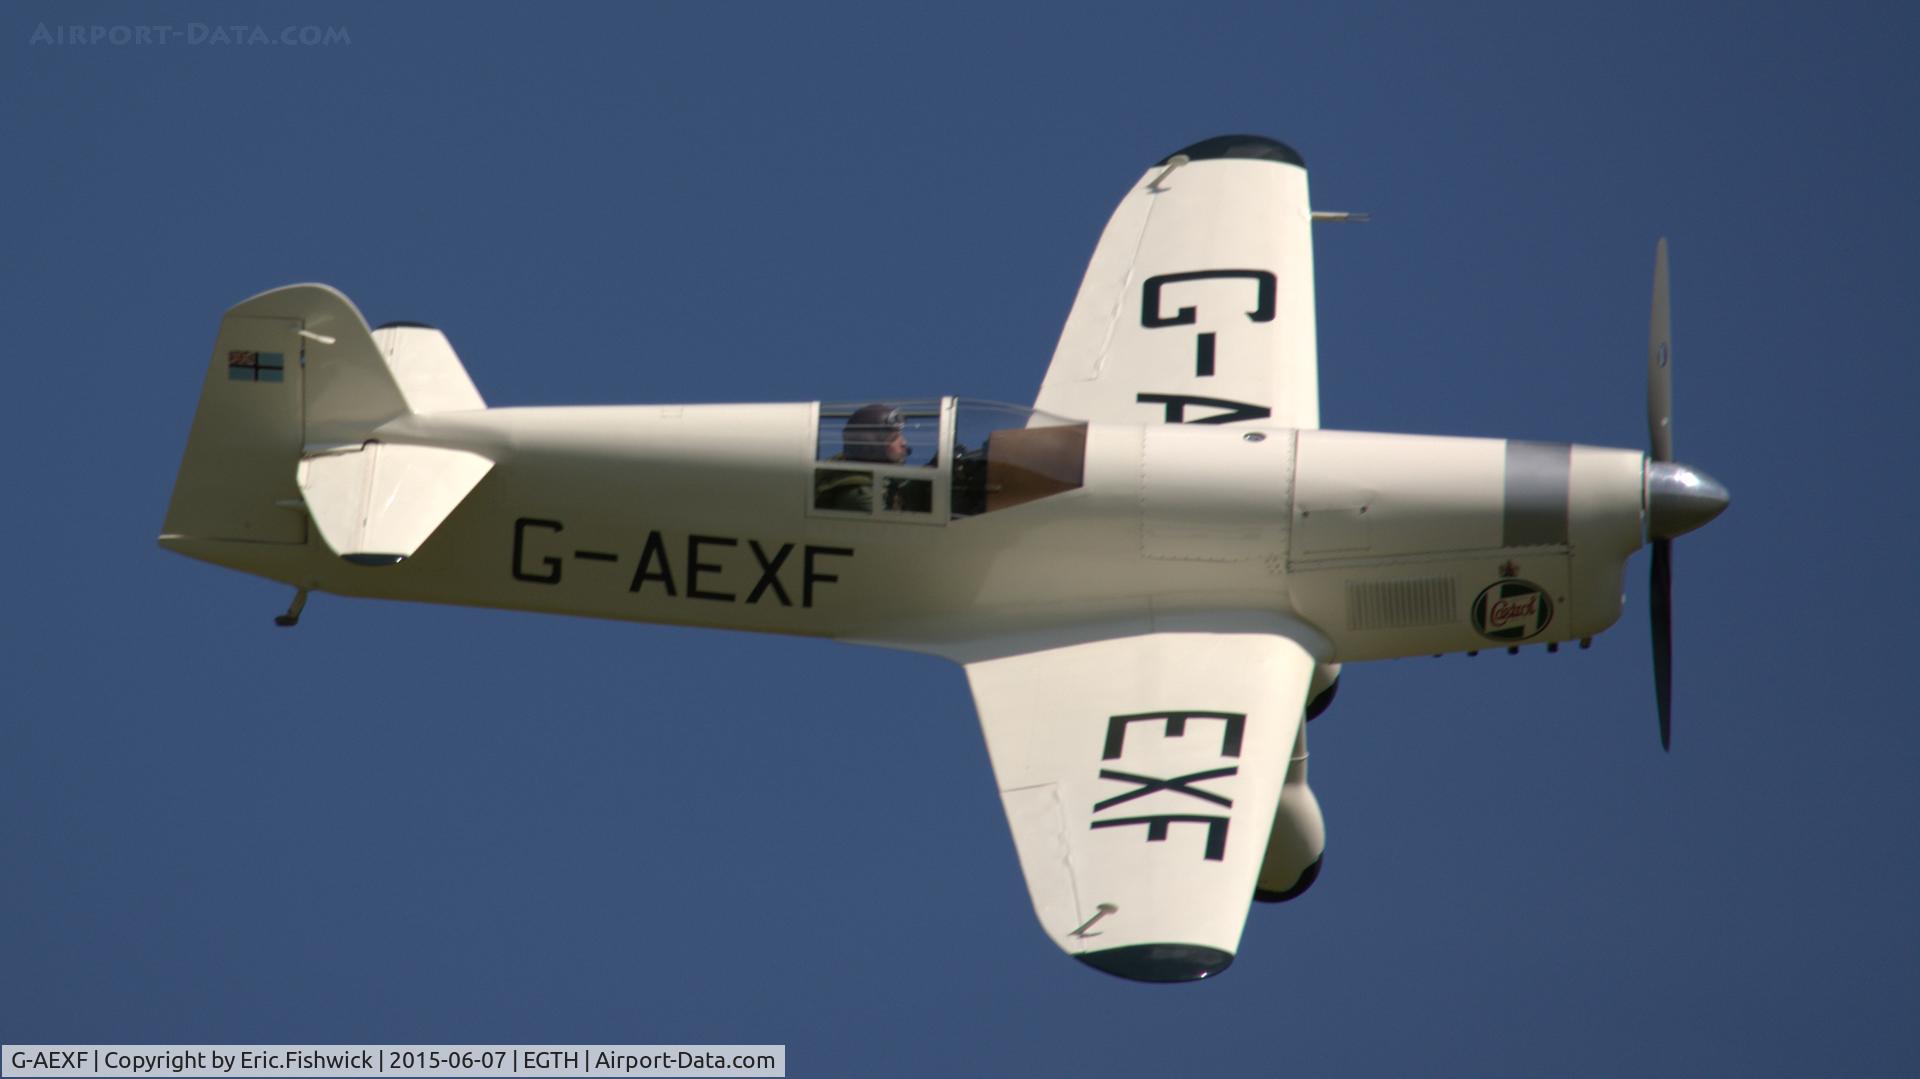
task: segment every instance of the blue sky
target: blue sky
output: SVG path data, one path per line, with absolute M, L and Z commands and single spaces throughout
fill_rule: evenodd
M 1920 731 L 1907 674 L 1914 605 L 1911 279 L 1916 230 L 1914 15 L 1892 8 L 1771 5 L 1288 9 L 1266 4 L 877 7 L 790 5 L 120 7 L 19 3 L 0 8 L 7 375 L 13 427 L 0 756 L 0 1036 L 11 1042 L 786 1042 L 790 1074 L 1911 1074 L 1920 1058 L 1915 842 Z M 1253 911 L 1234 969 L 1195 987 L 1128 985 L 1061 957 L 1034 924 L 960 670 L 937 660 L 815 642 L 316 597 L 296 631 L 272 627 L 287 590 L 164 553 L 154 545 L 221 310 L 266 287 L 314 279 L 343 288 L 374 322 L 413 318 L 443 327 L 491 404 L 972 397 L 1030 402 L 1100 227 L 1145 165 L 1196 139 L 1243 130 L 1284 139 L 1307 158 L 1316 205 L 1374 215 L 1315 233 L 1324 420 L 1327 426 L 1643 445 L 1646 306 L 1655 237 L 1672 240 L 1678 453 L 1732 488 L 1728 514 L 1676 550 L 1676 745 L 1660 754 L 1652 709 L 1642 554 L 1630 565 L 1627 614 L 1589 650 L 1356 665 L 1313 733 L 1313 781 L 1330 821 L 1326 872 L 1302 901 Z M 192 26 L 345 27 L 349 40 L 321 47 L 193 43 Z M 167 46 L 34 43 L 40 24 L 177 27 Z

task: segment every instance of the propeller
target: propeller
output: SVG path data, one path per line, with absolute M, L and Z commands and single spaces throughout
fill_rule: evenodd
M 1671 340 L 1668 254 L 1666 238 L 1657 241 L 1649 336 L 1647 396 L 1650 457 L 1656 464 L 1673 462 L 1671 416 Z M 1671 751 L 1671 538 L 1653 538 L 1649 596 L 1654 677 L 1662 751 Z
M 1729 497 L 1725 487 L 1704 473 L 1677 463 L 1673 456 L 1672 417 L 1672 354 L 1667 243 L 1664 237 L 1657 243 L 1649 338 L 1647 399 L 1650 450 L 1647 471 L 1647 530 L 1652 549 L 1649 594 L 1654 677 L 1662 749 L 1670 752 L 1672 697 L 1672 539 L 1709 522 L 1726 507 Z
M 1663 462 L 1673 462 L 1671 419 L 1671 340 L 1668 253 L 1667 243 L 1664 237 L 1657 242 L 1649 337 L 1647 405 L 1652 460 Z

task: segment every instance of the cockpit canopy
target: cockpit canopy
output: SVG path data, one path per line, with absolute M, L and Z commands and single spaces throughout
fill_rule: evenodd
M 1086 425 L 1022 406 L 950 398 L 820 404 L 818 414 L 812 508 L 816 514 L 937 523 L 1011 507 L 1079 487 L 1083 483 Z

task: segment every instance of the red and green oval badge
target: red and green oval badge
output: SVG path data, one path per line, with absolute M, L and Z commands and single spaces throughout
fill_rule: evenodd
M 1546 591 L 1532 582 L 1518 578 L 1500 580 L 1482 590 L 1474 602 L 1471 615 L 1474 629 L 1487 639 L 1508 642 L 1530 639 L 1542 633 L 1552 621 L 1553 605 Z

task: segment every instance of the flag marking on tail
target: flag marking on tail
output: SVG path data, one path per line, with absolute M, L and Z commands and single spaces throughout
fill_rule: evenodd
M 228 355 L 228 377 L 230 381 L 282 382 L 284 375 L 284 354 L 276 352 L 230 351 Z

